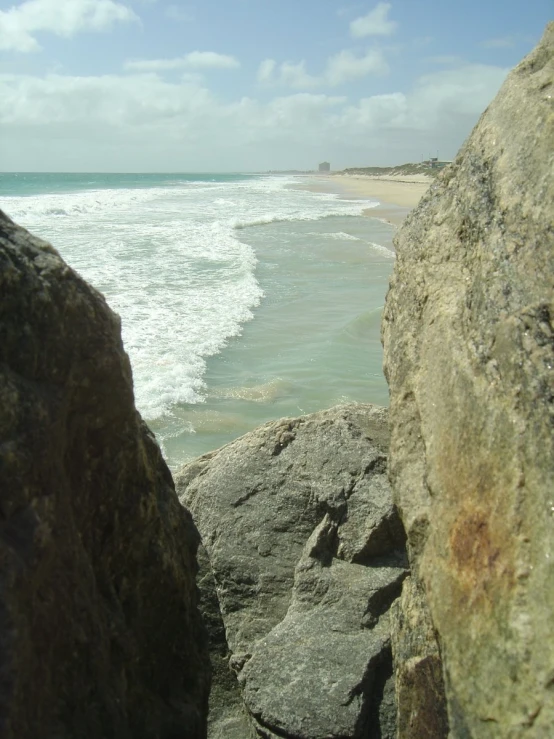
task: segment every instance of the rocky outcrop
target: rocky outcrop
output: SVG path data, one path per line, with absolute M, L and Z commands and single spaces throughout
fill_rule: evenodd
M 220 449 L 185 466 L 175 479 L 180 498 L 191 510 L 207 551 L 211 571 L 203 576 L 204 599 L 215 638 L 216 675 L 229 679 L 221 664 L 226 648 L 236 679 L 234 688 L 216 681 L 211 709 L 210 737 L 245 737 L 243 701 L 258 736 L 308 738 L 377 736 L 387 739 L 395 737 L 396 716 L 390 642 L 390 605 L 397 597 L 406 574 L 403 530 L 393 506 L 386 471 L 388 439 L 387 411 L 370 405 L 350 405 L 298 418 L 271 422 Z M 226 635 L 226 645 L 214 614 L 212 576 Z
M 391 607 L 391 628 L 393 660 L 397 709 L 397 739 L 446 739 L 448 735 L 448 722 L 441 656 L 427 606 L 427 599 L 419 581 L 409 576 L 404 582 L 401 596 Z
M 198 536 L 188 513 L 179 504 L 170 475 L 152 435 L 134 408 L 131 369 L 121 342 L 119 320 L 101 297 L 63 262 L 54 249 L 15 225 L 0 212 L 0 628 L 0 737 L 8 739 L 167 739 L 204 737 L 209 670 L 204 637 L 196 605 L 195 556 Z
M 385 368 L 391 395 L 390 473 L 396 499 L 406 528 L 414 582 L 424 591 L 442 657 L 452 737 L 550 737 L 554 723 L 554 642 L 551 629 L 554 610 L 554 322 L 554 25 L 550 25 L 540 45 L 512 72 L 457 157 L 410 216 L 396 239 L 397 258 L 383 317 Z
M 199 572 L 198 583 L 201 596 L 199 607 L 209 634 L 210 656 L 212 671 L 212 683 L 209 701 L 208 732 L 209 739 L 254 739 L 258 736 L 244 704 L 236 679 L 229 667 L 229 649 L 225 633 L 225 627 L 220 610 L 214 578 L 205 548 L 201 545 L 198 550 Z

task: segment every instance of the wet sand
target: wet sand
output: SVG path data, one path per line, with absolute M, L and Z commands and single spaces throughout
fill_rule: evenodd
M 331 192 L 347 198 L 373 199 L 379 201 L 379 205 L 365 210 L 364 215 L 381 219 L 397 226 L 401 224 L 407 215 L 418 203 L 434 179 L 425 175 L 409 176 L 411 175 L 386 177 L 380 176 L 346 175 L 315 175 L 306 180 L 306 184 L 296 186 L 318 192 Z

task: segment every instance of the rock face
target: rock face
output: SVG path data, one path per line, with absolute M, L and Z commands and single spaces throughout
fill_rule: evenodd
M 397 259 L 384 314 L 385 369 L 391 390 L 391 480 L 408 536 L 410 560 L 417 588 L 423 588 L 443 658 L 451 736 L 456 737 L 550 737 L 554 723 L 554 642 L 552 635 L 554 592 L 554 27 L 551 23 L 540 45 L 514 70 L 456 158 L 405 223 L 396 240 Z
M 64 263 L 53 248 L 16 226 L 0 212 L 0 633 L 0 737 L 8 739 L 167 739 L 204 737 L 209 671 L 204 635 L 196 606 L 195 555 L 198 537 L 189 515 L 179 504 L 169 472 L 152 436 L 134 408 L 131 369 L 121 342 L 119 320 L 102 298 Z
M 448 735 L 448 721 L 442 669 L 442 660 L 434 631 L 428 611 L 426 598 L 420 582 L 409 576 L 404 582 L 401 597 L 391 607 L 391 624 L 392 646 L 397 708 L 397 739 L 446 739 Z
M 353 404 L 298 418 L 269 423 L 220 449 L 184 467 L 175 480 L 180 498 L 191 509 L 208 554 L 231 661 L 245 705 L 258 736 L 321 739 L 325 737 L 395 737 L 396 715 L 392 674 L 389 609 L 406 574 L 403 530 L 392 503 L 386 469 L 388 438 L 387 411 L 373 406 Z M 236 729 L 244 720 L 238 693 L 216 687 L 209 737 L 247 737 Z M 216 628 L 219 665 L 223 654 L 221 630 Z M 213 606 L 208 585 L 205 601 Z

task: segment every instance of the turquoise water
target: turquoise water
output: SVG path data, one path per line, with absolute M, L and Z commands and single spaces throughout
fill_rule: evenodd
M 290 188 L 307 181 L 299 178 L 251 175 L 0 175 L 0 206 L 17 221 L 52 242 L 70 264 L 101 291 L 122 318 L 123 337 L 133 368 L 137 406 L 158 437 L 171 468 L 218 446 L 272 418 L 314 411 L 342 401 L 388 402 L 388 392 L 381 369 L 380 316 L 394 255 L 390 248 L 393 230 L 387 223 L 360 215 L 372 203 Z
M 80 191 L 119 189 L 144 189 L 156 187 L 177 187 L 189 182 L 215 182 L 228 183 L 258 178 L 260 175 L 238 174 L 214 174 L 206 173 L 166 174 L 149 173 L 143 174 L 127 173 L 39 173 L 26 172 L 22 173 L 0 173 L 0 197 L 40 195 L 38 194 L 70 193 Z

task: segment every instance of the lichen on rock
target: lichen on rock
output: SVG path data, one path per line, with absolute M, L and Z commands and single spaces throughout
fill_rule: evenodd
M 441 174 L 396 237 L 397 257 L 383 316 L 384 365 L 391 396 L 390 474 L 395 498 L 407 532 L 412 575 L 425 594 L 442 656 L 451 735 L 455 737 L 550 737 L 554 719 L 552 612 L 554 606 L 554 313 L 554 24 L 549 25 L 539 46 L 514 69 L 450 167 Z

